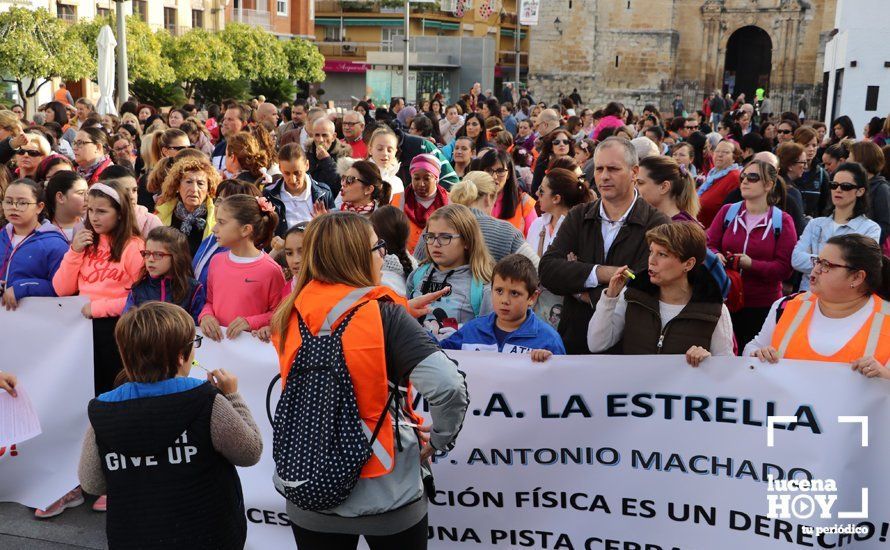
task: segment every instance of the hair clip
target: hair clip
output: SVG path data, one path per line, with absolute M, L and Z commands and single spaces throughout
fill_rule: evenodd
M 274 213 L 275 209 L 271 203 L 267 198 L 261 196 L 256 198 L 257 203 L 261 211 L 268 213 Z

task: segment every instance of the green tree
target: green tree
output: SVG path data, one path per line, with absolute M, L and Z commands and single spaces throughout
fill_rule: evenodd
M 288 61 L 285 55 L 283 43 L 271 33 L 259 28 L 240 23 L 229 23 L 219 35 L 223 41 L 236 53 L 234 61 L 242 78 L 250 81 L 262 78 L 285 78 L 289 76 L 289 68 Z
M 315 44 L 300 38 L 294 38 L 284 43 L 284 52 L 287 60 L 288 68 L 288 76 L 295 80 L 303 82 L 320 82 L 325 80 L 324 65 L 325 60 Z
M 195 88 L 195 100 L 199 102 L 207 104 L 214 103 L 222 103 L 223 100 L 231 98 L 241 101 L 248 99 L 250 88 L 250 82 L 243 79 L 236 79 L 232 80 L 208 80 L 198 82 Z
M 141 102 L 157 106 L 166 105 L 181 105 L 186 103 L 186 98 L 182 88 L 177 81 L 166 84 L 160 84 L 150 83 L 142 79 L 133 81 L 130 85 L 129 93 Z
M 76 80 L 94 75 L 96 68 L 95 57 L 91 57 L 81 42 L 72 39 L 71 30 L 60 20 L 45 9 L 32 10 L 21 8 L 12 8 L 0 16 L 0 75 L 4 75 L 3 81 L 16 84 L 19 94 L 23 101 L 33 97 L 52 78 L 58 77 L 67 80 Z
M 292 101 L 296 95 L 297 89 L 292 80 L 288 78 L 282 79 L 261 79 L 255 80 L 250 83 L 250 96 L 255 97 L 261 95 L 265 96 L 266 101 L 278 104 L 287 101 Z
M 128 76 L 131 84 L 137 81 L 144 81 L 149 84 L 166 85 L 173 83 L 175 79 L 175 73 L 170 63 L 162 54 L 162 46 L 171 36 L 164 30 L 153 32 L 146 22 L 135 16 L 129 16 L 126 20 Z M 96 40 L 102 27 L 107 24 L 116 31 L 116 22 L 112 16 L 99 17 L 73 25 L 71 30 L 87 48 L 91 59 L 95 59 L 98 54 Z
M 194 28 L 182 35 L 166 41 L 163 50 L 165 55 L 173 67 L 177 79 L 181 84 L 186 96 L 192 97 L 199 82 L 210 80 L 234 80 L 240 77 L 240 72 L 235 62 L 235 58 L 232 48 L 217 34 L 198 28 Z

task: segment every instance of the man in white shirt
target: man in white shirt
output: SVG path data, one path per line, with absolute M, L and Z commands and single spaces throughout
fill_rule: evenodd
M 636 150 L 628 140 L 617 137 L 610 137 L 600 144 L 595 151 L 595 179 L 602 199 L 572 210 L 564 221 L 556 238 L 543 257 L 539 267 L 542 285 L 555 294 L 566 296 L 559 331 L 570 354 L 588 354 L 586 330 L 601 293 L 616 272 L 626 266 L 635 272 L 643 272 L 648 264 L 649 247 L 644 236 L 649 229 L 671 221 L 639 197 L 634 187 L 639 168 Z

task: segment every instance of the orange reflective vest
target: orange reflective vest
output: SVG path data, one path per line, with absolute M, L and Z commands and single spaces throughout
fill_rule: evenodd
M 781 358 L 831 362 L 850 363 L 863 357 L 873 356 L 882 364 L 886 364 L 890 358 L 890 323 L 886 320 L 890 312 L 890 302 L 886 302 L 876 295 L 872 297 L 873 310 L 869 318 L 856 334 L 841 350 L 830 356 L 821 355 L 813 350 L 810 344 L 809 329 L 814 309 L 818 307 L 816 295 L 806 292 L 788 301 L 774 332 L 771 343 Z
M 345 360 L 354 388 L 359 414 L 364 424 L 365 434 L 370 439 L 382 413 L 387 417 L 372 446 L 373 454 L 362 470 L 361 477 L 370 478 L 383 476 L 393 469 L 395 460 L 394 435 L 392 416 L 387 408 L 391 387 L 387 374 L 383 329 L 380 311 L 375 303 L 358 308 L 343 334 L 342 339 Z M 349 311 L 362 302 L 372 302 L 385 297 L 404 305 L 405 300 L 386 287 L 357 288 L 345 285 L 310 281 L 297 296 L 286 333 L 283 348 L 277 337 L 273 337 L 279 357 L 282 386 L 286 384 L 288 374 L 302 343 L 296 311 L 300 313 L 309 331 L 315 335 L 333 332 Z M 419 424 L 408 403 L 406 413 L 412 421 Z

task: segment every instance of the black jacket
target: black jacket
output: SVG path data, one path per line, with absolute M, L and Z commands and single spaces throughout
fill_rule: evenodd
M 263 194 L 272 204 L 275 209 L 279 219 L 275 232 L 275 236 L 283 236 L 285 232 L 289 229 L 286 217 L 286 207 L 280 196 L 284 184 L 282 176 L 276 176 L 275 180 L 264 188 Z M 333 195 L 330 189 L 326 184 L 317 182 L 307 175 L 311 189 L 312 203 L 321 200 L 325 206 L 329 211 L 335 208 Z
M 667 223 L 671 220 L 640 198 L 638 198 L 610 248 L 607 255 L 604 250 L 604 242 L 601 229 L 603 221 L 600 215 L 600 200 L 574 207 L 563 222 L 555 239 L 541 260 L 539 268 L 542 285 L 555 294 L 565 296 L 564 306 L 558 330 L 564 341 L 568 353 L 573 354 L 589 353 L 586 336 L 589 322 L 601 294 L 607 285 L 599 285 L 591 290 L 584 287 L 594 265 L 615 266 L 627 265 L 635 272 L 641 272 L 647 268 L 649 251 L 644 234 L 651 228 Z M 589 296 L 590 304 L 577 300 L 572 296 L 584 292 Z M 578 257 L 578 261 L 569 261 L 566 256 L 572 252 Z
M 309 161 L 309 175 L 317 182 L 326 184 L 335 198 L 339 195 L 341 187 L 340 180 L 340 176 L 337 172 L 337 160 L 342 157 L 351 157 L 351 148 L 347 145 L 335 139 L 328 150 L 329 156 L 321 160 L 318 159 L 316 153 L 316 145 L 314 141 L 310 143 L 307 147 L 306 155 Z
M 879 244 L 882 245 L 890 233 L 890 183 L 881 175 L 876 175 L 869 180 L 869 194 L 871 214 L 868 216 L 879 225 L 881 229 L 881 235 Z
M 94 431 L 111 504 L 108 508 L 106 532 L 110 548 L 173 548 L 230 549 L 243 548 L 246 537 L 246 525 L 242 489 L 235 467 L 213 448 L 210 430 L 210 419 L 217 390 L 207 382 L 190 390 L 158 396 L 117 401 L 92 400 L 87 409 Z

